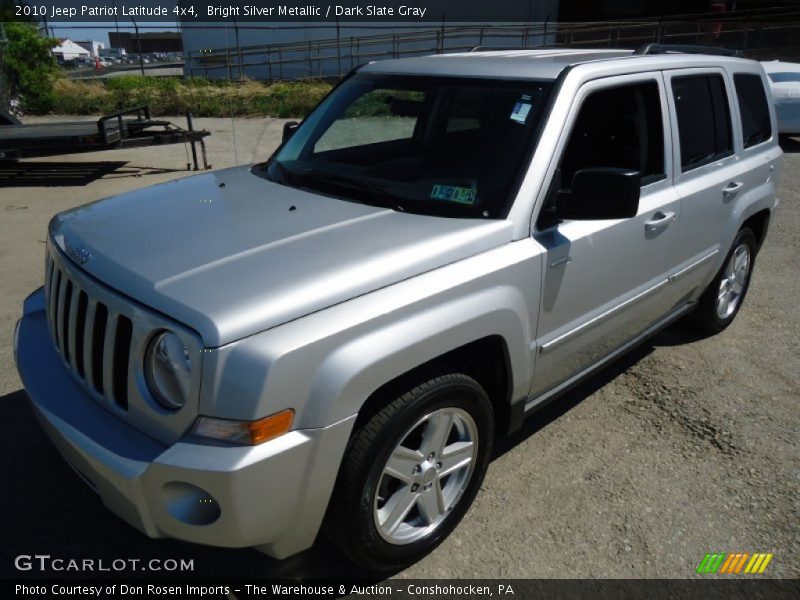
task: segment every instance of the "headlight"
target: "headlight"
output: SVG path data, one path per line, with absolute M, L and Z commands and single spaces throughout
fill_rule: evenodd
M 187 348 L 176 334 L 166 331 L 157 335 L 150 344 L 145 357 L 145 376 L 150 393 L 163 406 L 170 409 L 176 410 L 185 405 L 189 393 L 191 378 L 191 362 Z

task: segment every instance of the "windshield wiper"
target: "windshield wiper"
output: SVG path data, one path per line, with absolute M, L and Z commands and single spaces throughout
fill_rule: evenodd
M 396 196 L 381 186 L 360 180 L 317 169 L 312 169 L 302 174 L 301 177 L 318 181 L 322 183 L 326 183 L 366 193 L 380 201 L 382 205 L 398 210 L 405 210 L 398 204 Z

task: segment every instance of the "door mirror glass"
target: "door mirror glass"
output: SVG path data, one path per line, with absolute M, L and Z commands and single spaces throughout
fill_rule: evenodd
M 285 143 L 289 140 L 296 131 L 300 124 L 298 121 L 289 121 L 284 123 L 282 135 L 282 142 Z
M 634 170 L 611 167 L 584 168 L 575 172 L 570 189 L 558 193 L 555 209 L 557 218 L 572 220 L 594 220 L 630 218 L 637 214 L 640 194 L 641 180 L 640 173 Z

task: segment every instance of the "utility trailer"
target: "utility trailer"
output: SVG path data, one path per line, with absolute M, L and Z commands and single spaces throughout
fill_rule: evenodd
M 203 167 L 209 169 L 204 140 L 211 132 L 194 129 L 191 113 L 187 113 L 187 128 L 178 126 L 169 121 L 151 119 L 149 107 L 142 106 L 103 116 L 96 121 L 70 121 L 33 124 L 23 124 L 11 119 L 0 119 L 0 160 L 16 160 L 27 158 L 127 148 L 186 143 L 190 144 L 194 170 L 199 170 L 196 145 L 200 145 Z M 187 169 L 192 167 L 187 162 Z

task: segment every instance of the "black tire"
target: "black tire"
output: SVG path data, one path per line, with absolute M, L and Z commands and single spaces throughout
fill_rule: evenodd
M 454 373 L 434 378 L 417 386 L 388 404 L 353 433 L 339 473 L 328 514 L 327 533 L 351 561 L 368 570 L 378 572 L 398 570 L 416 562 L 442 542 L 457 525 L 470 506 L 485 476 L 493 443 L 494 417 L 491 403 L 485 391 L 476 381 L 466 375 Z M 444 408 L 453 408 L 465 411 L 473 420 L 478 433 L 476 459 L 460 498 L 433 531 L 418 540 L 403 544 L 391 543 L 382 537 L 375 522 L 374 503 L 385 465 L 395 448 L 404 441 L 409 430 L 425 416 Z
M 696 328 L 708 334 L 717 334 L 726 328 L 733 322 L 745 299 L 751 280 L 758 248 L 756 238 L 752 230 L 748 228 L 742 228 L 737 234 L 726 257 L 719 271 L 702 295 L 695 310 L 690 316 L 690 322 Z M 731 314 L 722 318 L 717 311 L 717 299 L 722 280 L 725 275 L 725 270 L 735 251 L 743 244 L 749 248 L 749 268 L 744 285 L 737 304 Z

